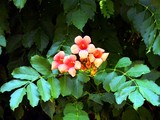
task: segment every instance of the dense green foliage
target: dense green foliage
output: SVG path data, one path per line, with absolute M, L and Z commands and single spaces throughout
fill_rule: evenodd
M 0 0 L 0 86 L 0 119 L 5 120 L 30 120 L 28 119 L 45 120 L 49 119 L 56 120 L 143 120 L 156 120 L 160 119 L 160 42 L 160 2 L 156 0 L 72 0 Z M 67 54 L 71 54 L 70 47 L 74 42 L 74 38 L 79 35 L 84 36 L 89 35 L 94 45 L 102 48 L 109 52 L 109 56 L 105 62 L 99 67 L 97 73 L 93 76 L 82 70 L 77 71 L 76 77 L 72 77 L 68 74 L 61 74 L 56 70 L 51 70 L 51 64 L 54 56 L 58 51 L 62 50 Z

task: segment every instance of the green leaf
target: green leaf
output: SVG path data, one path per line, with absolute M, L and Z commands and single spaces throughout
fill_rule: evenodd
M 35 31 L 30 31 L 26 33 L 23 35 L 23 40 L 22 38 L 23 42 L 22 43 L 24 47 L 29 48 L 33 45 L 33 38 L 35 35 L 36 31 L 34 30 Z
M 98 94 L 89 94 L 89 99 L 92 100 L 97 103 L 101 105 L 103 105 L 101 98 L 102 96 Z
M 148 66 L 141 64 L 137 64 L 135 65 L 129 69 L 126 73 L 128 76 L 135 77 L 139 77 L 143 74 L 149 73 L 150 72 L 150 68 L 149 70 Z
M 113 78 L 109 84 L 111 89 L 113 92 L 117 91 L 119 86 L 126 81 L 126 78 L 123 74 L 122 76 L 118 76 Z
M 144 104 L 144 100 L 145 100 L 141 94 L 139 92 L 137 88 L 136 90 L 130 93 L 128 99 L 129 97 L 129 99 L 133 104 L 134 109 L 136 110 Z
M 36 55 L 33 56 L 33 58 L 32 56 L 30 61 L 33 68 L 34 68 L 43 75 L 48 76 L 52 74 L 51 70 L 51 66 L 48 60 L 40 56 Z
M 102 93 L 101 99 L 102 101 L 107 102 L 111 104 L 114 104 L 115 102 L 115 97 L 113 93 L 104 93 L 103 95 Z
M 25 88 L 22 88 L 18 89 L 11 94 L 10 102 L 10 106 L 13 111 L 16 109 L 14 108 L 17 108 L 22 101 L 23 97 L 26 93 L 26 89 Z
M 2 35 L 0 35 L 0 45 L 4 47 L 6 47 L 6 40 L 4 36 Z
M 155 81 L 159 78 L 160 78 L 160 72 L 156 70 L 151 70 L 151 72 L 146 74 L 141 77 L 141 79 L 146 79 L 150 80 Z M 158 66 L 157 65 L 157 67 L 158 67 Z
M 132 85 L 133 82 L 130 80 L 131 81 L 127 81 L 123 83 L 120 85 L 119 84 L 118 91 L 123 89 Z
M 103 82 L 103 87 L 108 93 L 110 90 L 110 85 L 109 84 L 113 78 L 117 76 L 117 73 L 115 72 L 110 72 L 112 73 L 108 73 L 107 76 L 106 76 L 104 81 Z
M 17 8 L 22 9 L 24 6 L 26 2 L 26 0 L 13 0 L 14 4 Z
M 71 23 L 80 30 L 82 31 L 84 30 L 82 30 L 86 23 L 87 23 L 88 17 L 89 16 L 86 16 L 85 12 L 84 12 L 79 9 L 79 10 L 71 12 L 67 17 L 70 19 L 67 19 L 69 25 Z
M 153 45 L 153 50 L 154 54 L 156 54 L 160 55 L 160 35 L 158 35 L 155 40 L 154 44 Z
M 2 93 L 8 91 L 10 91 L 16 88 L 18 88 L 28 83 L 28 81 L 24 81 L 18 80 L 14 79 L 16 80 L 12 80 L 6 83 L 1 86 L 0 90 Z
M 77 76 L 76 80 L 80 81 L 84 83 L 87 83 L 90 79 L 86 72 L 79 72 L 77 75 Z
M 56 78 L 55 78 L 51 77 L 53 78 L 48 78 L 48 81 L 51 87 L 51 96 L 54 98 L 58 98 L 59 97 L 61 88 L 60 87 L 60 83 L 58 79 Z
M 38 29 L 35 34 L 33 38 L 33 40 L 34 40 L 36 45 L 40 52 L 41 51 L 42 52 L 47 46 L 49 42 L 49 38 L 44 32 L 42 29 Z
M 27 98 L 29 101 L 31 106 L 34 107 L 38 105 L 39 99 L 39 94 L 37 86 L 33 83 L 30 83 L 27 87 Z
M 120 59 L 117 63 L 115 67 L 118 68 L 126 67 L 131 65 L 132 63 L 130 59 L 131 58 L 125 57 L 124 57 Z
M 116 101 L 119 105 L 120 104 L 125 100 L 126 100 L 128 95 L 137 88 L 135 87 L 137 86 L 131 86 L 127 87 L 121 90 L 116 92 L 115 95 Z
M 76 102 L 78 103 L 70 103 L 66 104 L 65 108 L 63 112 L 64 112 L 64 116 L 65 115 L 69 113 L 75 113 L 79 110 L 82 110 L 83 108 L 83 104 L 80 102 Z
M 114 5 L 112 1 L 110 0 L 100 0 L 99 5 L 100 5 L 101 13 L 102 13 L 104 17 L 110 18 L 111 14 L 112 16 L 114 12 Z
M 142 107 L 139 108 L 137 112 L 138 112 L 139 115 L 141 120 L 153 120 L 153 116 L 151 111 L 150 113 L 150 110 L 142 106 Z
M 155 106 L 159 106 L 160 104 L 159 95 L 155 94 L 154 92 L 149 89 L 148 88 L 139 86 L 139 90 L 140 92 L 146 100 L 150 102 L 151 104 Z
M 22 35 L 14 35 L 12 36 L 8 38 L 7 37 L 8 42 L 6 47 L 7 52 L 10 53 L 11 53 L 20 47 L 21 47 L 21 45 Z M 15 41 L 13 42 L 9 42 L 10 41 Z
M 51 97 L 50 92 L 51 88 L 50 84 L 44 79 L 42 78 L 38 80 L 37 83 L 38 90 L 41 97 L 44 102 L 48 101 Z
M 51 57 L 52 56 L 60 49 L 62 42 L 63 41 L 60 41 L 53 43 L 51 47 L 47 53 L 47 57 Z
M 72 104 L 70 103 L 68 104 L 67 104 L 64 110 L 64 115 L 63 120 L 89 120 L 88 114 L 84 111 L 81 109 L 83 108 L 82 103 L 76 103 Z
M 0 45 L 0 56 L 2 53 L 2 47 Z
M 74 97 L 78 99 L 78 98 L 82 96 L 83 92 L 83 84 L 79 81 L 77 79 L 73 79 L 72 84 L 72 89 L 71 93 Z
M 64 10 L 66 14 L 69 10 L 70 10 L 74 8 L 73 6 L 76 6 L 78 4 L 78 0 L 61 0 L 61 1 L 63 4 Z
M 35 80 L 39 78 L 40 76 L 38 72 L 32 68 L 31 67 L 23 66 L 18 68 L 17 68 L 13 70 L 12 75 L 14 78 L 25 79 L 34 81 Z
M 9 28 L 8 17 L 9 19 L 8 14 L 8 9 L 6 1 L 1 1 L 0 8 L 0 19 L 1 17 L 0 21 L 1 25 L 0 23 L 0 35 L 5 35 L 5 32 L 9 31 Z
M 94 81 L 96 85 L 98 85 L 104 81 L 106 76 L 107 76 L 107 73 L 104 71 L 100 71 L 99 73 L 98 71 L 94 77 Z
M 67 45 L 62 45 L 62 49 L 65 53 L 67 55 L 73 54 L 71 52 L 71 47 Z
M 63 0 L 64 2 L 63 1 L 64 6 L 68 6 L 66 7 L 70 6 L 70 8 L 68 12 L 67 10 L 68 15 L 67 13 L 67 22 L 69 25 L 72 24 L 80 30 L 82 31 L 83 27 L 84 27 L 88 20 L 88 19 L 92 19 L 94 15 L 94 13 L 96 10 L 96 4 L 94 0 L 84 1 L 86 0 L 81 0 L 77 2 L 75 1 L 74 3 L 74 1 L 70 3 L 73 3 L 72 6 L 67 3 L 68 0 Z M 78 7 L 75 7 L 76 6 Z
M 48 101 L 46 102 L 41 102 L 41 106 L 43 111 L 52 119 L 50 120 L 53 120 L 53 114 L 55 113 L 55 109 L 56 105 L 55 106 L 55 101 L 51 102 L 53 101 Z
M 24 115 L 24 109 L 22 105 L 21 103 L 18 107 L 18 109 L 17 107 L 13 113 L 14 116 L 16 120 L 18 120 L 22 119 L 22 118 Z
M 71 76 L 65 76 L 67 75 L 64 76 L 59 79 L 60 83 L 61 91 L 62 96 L 66 96 L 71 94 L 72 90 L 72 83 L 73 85 L 72 80 L 70 77 Z
M 147 80 L 136 80 L 136 83 L 140 86 L 145 87 L 149 89 L 159 95 L 160 95 L 160 86 L 158 86 L 155 82 Z
M 138 112 L 137 114 L 137 110 L 136 112 L 132 107 L 127 107 L 129 108 L 126 108 L 122 115 L 122 116 L 121 120 L 141 120 L 139 117 Z

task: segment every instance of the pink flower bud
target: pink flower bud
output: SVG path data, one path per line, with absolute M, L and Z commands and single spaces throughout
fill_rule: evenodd
M 76 61 L 75 63 L 75 67 L 74 65 L 75 69 L 80 69 L 81 67 L 81 63 L 78 61 Z
M 87 49 L 88 51 L 88 53 L 93 53 L 95 50 L 96 49 L 94 45 L 93 44 L 89 44 Z
M 59 64 L 55 61 L 52 62 L 51 70 L 57 69 Z
M 79 47 L 75 44 L 71 46 L 71 52 L 74 54 L 78 54 L 79 52 Z
M 104 62 L 107 58 L 109 54 L 110 53 L 103 53 L 101 57 Z
M 76 72 L 75 68 L 70 68 L 68 71 L 68 72 L 73 78 L 74 76 L 75 78 Z
M 97 68 L 102 64 L 103 60 L 100 58 L 96 58 L 98 59 L 95 59 L 94 63 Z
M 80 58 L 85 59 L 83 58 L 87 58 L 88 54 L 88 51 L 84 50 L 81 50 L 79 53 Z
M 59 69 L 60 73 L 63 73 L 68 71 L 68 67 L 64 64 L 62 64 L 58 66 L 58 71 Z
M 94 62 L 95 58 L 93 54 L 89 54 L 89 58 L 90 62 Z

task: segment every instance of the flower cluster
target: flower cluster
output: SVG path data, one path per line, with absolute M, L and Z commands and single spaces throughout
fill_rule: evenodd
M 82 38 L 81 36 L 77 36 L 74 41 L 75 43 L 75 44 L 71 46 L 71 49 L 72 55 L 65 56 L 65 55 L 64 51 L 61 51 L 54 56 L 51 68 L 52 70 L 57 69 L 62 73 L 67 72 L 73 77 L 76 75 L 76 70 L 78 70 L 80 69 L 84 71 L 89 71 L 92 77 L 95 73 L 96 73 L 98 68 L 107 58 L 109 54 L 110 53 L 105 53 L 105 50 L 101 48 L 97 48 L 92 44 L 91 43 L 91 39 L 89 36 L 85 36 Z

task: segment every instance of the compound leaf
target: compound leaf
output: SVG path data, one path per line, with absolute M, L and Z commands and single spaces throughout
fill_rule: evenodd
M 42 78 L 38 80 L 37 83 L 38 90 L 41 97 L 44 102 L 48 101 L 50 99 L 51 95 L 50 94 L 51 87 L 50 84 L 44 79 Z
M 31 67 L 23 66 L 18 68 L 17 68 L 13 70 L 12 75 L 14 78 L 25 79 L 34 81 L 35 80 L 39 78 L 40 76 L 38 72 L 32 68 Z
M 34 55 L 33 58 L 32 56 L 30 61 L 33 68 L 34 68 L 43 75 L 49 76 L 52 72 L 51 71 L 51 66 L 48 60 L 43 57 L 42 57 L 38 55 Z
M 30 83 L 27 87 L 27 97 L 29 101 L 31 106 L 34 107 L 38 105 L 39 99 L 39 94 L 37 86 L 33 83 Z
M 58 98 L 60 94 L 60 89 L 61 91 L 60 87 L 60 83 L 58 79 L 53 77 L 51 78 L 49 78 L 48 81 L 51 87 L 51 96 L 54 98 Z
M 141 64 L 137 64 L 135 65 L 129 69 L 126 73 L 128 76 L 135 77 L 140 77 L 142 75 L 150 72 L 150 68 L 149 70 L 148 66 Z
M 13 111 L 16 109 L 14 108 L 17 108 L 22 101 L 23 97 L 26 93 L 26 89 L 24 87 L 19 89 L 18 89 L 11 94 L 10 102 L 10 106 Z
M 18 88 L 28 83 L 28 81 L 24 81 L 13 79 L 15 80 L 12 80 L 6 83 L 1 86 L 0 90 L 2 93 L 8 91 L 10 91 L 16 88 Z

